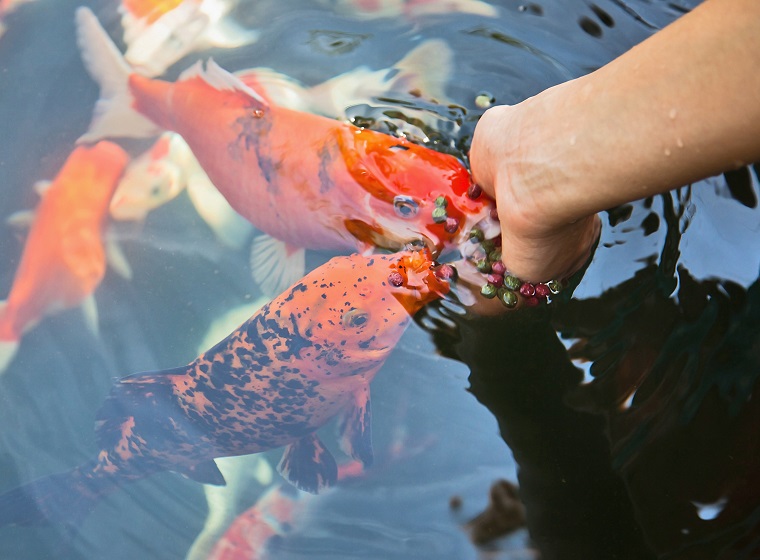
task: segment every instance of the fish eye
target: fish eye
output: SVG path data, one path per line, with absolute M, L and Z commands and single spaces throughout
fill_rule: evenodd
M 394 199 L 393 203 L 396 214 L 400 217 L 405 218 L 414 217 L 417 213 L 420 205 L 411 197 L 404 195 L 397 195 Z
M 366 324 L 370 318 L 368 313 L 356 308 L 353 308 L 343 314 L 341 321 L 343 326 L 346 327 L 358 328 Z

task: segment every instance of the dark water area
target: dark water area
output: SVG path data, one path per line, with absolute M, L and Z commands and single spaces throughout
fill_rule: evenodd
M 310 502 L 307 511 L 273 549 L 272 558 L 457 559 L 745 559 L 760 557 L 759 408 L 753 394 L 760 369 L 760 230 L 758 166 L 753 166 L 606 212 L 598 249 L 573 288 L 547 306 L 507 313 L 497 318 L 471 318 L 450 302 L 430 307 L 418 316 L 371 385 L 377 466 Z M 110 270 L 96 292 L 100 330 L 91 332 L 79 308 L 48 317 L 25 335 L 16 357 L 0 380 L 0 491 L 80 464 L 96 453 L 93 420 L 114 379 L 136 372 L 177 366 L 193 360 L 214 320 L 261 297 L 251 280 L 247 252 L 220 244 L 184 194 L 150 214 L 144 224 L 111 223 L 108 232 L 120 241 L 134 274 L 129 281 Z M 697 2 L 646 0 L 490 2 L 499 12 L 496 18 L 460 13 L 373 19 L 354 17 L 335 2 L 243 2 L 236 10 L 238 21 L 261 32 L 257 42 L 238 49 L 213 49 L 189 55 L 168 70 L 171 79 L 198 59 L 211 56 L 228 71 L 267 65 L 310 86 L 363 65 L 373 69 L 388 68 L 425 39 L 443 38 L 455 54 L 444 103 L 408 95 L 363 101 L 345 111 L 379 130 L 393 131 L 414 108 L 436 118 L 424 128 L 434 148 L 464 156 L 481 109 L 474 100 L 485 91 L 499 103 L 515 103 L 553 85 L 593 71 L 693 7 Z M 38 204 L 31 184 L 54 176 L 87 126 L 99 91 L 84 70 L 75 41 L 74 11 L 81 2 L 36 0 L 10 14 L 0 44 L 0 214 L 5 217 Z M 61 526 L 0 528 L 0 559 L 184 559 L 208 514 L 202 485 L 172 473 L 162 473 L 129 485 L 106 497 L 74 533 Z M 474 547 L 463 525 L 486 507 L 489 488 L 499 478 L 516 483 L 528 524 L 482 548 Z M 4 225 L 0 240 L 0 295 L 8 294 L 23 246 L 23 233 Z M 113 38 L 121 38 L 115 4 L 89 2 Z M 253 504 L 260 489 L 250 482 L 237 506 L 239 512 Z M 317 266 L 330 255 L 309 253 L 306 265 Z M 338 449 L 329 426 L 324 437 L 329 448 Z M 262 454 L 274 466 L 281 451 Z M 463 502 L 460 510 L 449 507 L 454 496 Z M 245 474 L 251 462 L 230 467 Z

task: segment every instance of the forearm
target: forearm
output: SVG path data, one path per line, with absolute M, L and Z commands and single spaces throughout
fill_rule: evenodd
M 586 259 L 598 231 L 597 212 L 674 188 L 760 159 L 760 0 L 708 0 L 702 5 L 596 72 L 547 90 L 515 106 L 496 106 L 481 116 L 472 141 L 470 160 L 474 179 L 495 199 L 502 224 L 503 258 L 508 269 L 525 280 L 538 281 L 560 277 L 576 271 Z
M 760 159 L 760 2 L 756 0 L 711 0 L 603 68 L 583 78 L 556 87 L 527 102 L 523 121 L 526 145 L 519 141 L 526 165 L 538 164 L 530 173 L 551 174 L 543 179 L 558 224 L 626 202 L 655 194 Z M 553 161 L 530 161 L 532 151 L 552 157 Z M 530 147 L 530 142 L 544 144 L 541 148 Z

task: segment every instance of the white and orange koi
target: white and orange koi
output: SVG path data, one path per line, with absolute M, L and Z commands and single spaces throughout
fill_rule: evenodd
M 235 48 L 255 42 L 258 37 L 258 31 L 241 28 L 228 14 L 236 4 L 237 0 L 122 0 L 119 10 L 122 16 L 121 22 L 124 29 L 124 41 L 127 45 L 126 60 L 143 74 L 149 76 L 160 76 L 173 64 L 191 52 L 213 47 L 222 48 Z

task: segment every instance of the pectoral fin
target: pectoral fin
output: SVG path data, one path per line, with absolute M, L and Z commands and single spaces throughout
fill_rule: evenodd
M 287 446 L 284 454 L 277 468 L 278 472 L 293 485 L 299 489 L 313 494 L 317 494 L 324 489 L 334 485 L 337 480 L 337 465 L 335 459 L 316 435 L 311 434 Z
M 13 213 L 6 218 L 6 224 L 17 231 L 26 230 L 30 229 L 34 221 L 35 213 L 33 210 L 21 210 Z
M 42 198 L 48 190 L 52 186 L 52 181 L 48 180 L 41 180 L 34 183 L 33 187 L 36 193 Z
M 353 458 L 362 462 L 363 466 L 369 466 L 373 463 L 374 457 L 371 432 L 371 415 L 369 386 L 355 393 L 355 401 L 342 417 L 338 426 L 339 433 L 341 437 L 340 441 L 341 449 Z
M 251 248 L 250 262 L 252 277 L 265 295 L 272 297 L 278 295 L 294 284 L 304 276 L 305 270 L 305 250 L 291 246 L 286 243 L 265 235 L 259 235 L 254 238 Z
M 224 477 L 213 459 L 182 469 L 178 469 L 179 472 L 188 478 L 201 483 L 222 486 L 227 485 Z
M 81 307 L 86 324 L 91 333 L 98 337 L 99 334 L 99 317 L 97 305 L 94 295 L 91 294 L 82 301 Z
M 105 241 L 106 258 L 108 263 L 114 271 L 118 273 L 122 277 L 127 280 L 131 280 L 133 275 L 131 267 L 121 247 L 117 240 L 107 235 Z

